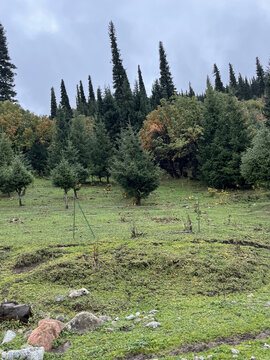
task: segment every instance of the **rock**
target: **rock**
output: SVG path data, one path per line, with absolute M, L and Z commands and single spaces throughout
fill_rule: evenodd
M 150 314 L 154 314 L 158 312 L 158 310 L 154 309 L 153 309 L 148 313 Z
M 73 332 L 79 334 L 84 334 L 99 327 L 103 325 L 103 321 L 91 313 L 87 312 L 82 312 L 78 314 L 72 319 L 67 323 L 66 328 L 68 331 Z
M 108 322 L 112 320 L 110 316 L 102 315 L 98 317 L 100 318 L 99 319 L 103 321 L 104 322 Z
M 38 326 L 31 334 L 29 337 L 27 342 L 32 345 L 34 345 L 40 347 L 44 347 L 45 351 L 48 351 L 52 349 L 52 346 L 53 342 L 58 336 L 61 332 L 65 326 L 65 324 L 59 321 L 51 319 L 44 319 L 39 321 Z
M 24 331 L 22 330 L 24 329 L 18 329 L 17 333 L 18 331 L 18 334 L 22 335 Z
M 69 291 L 68 295 L 70 298 L 74 298 L 82 296 L 87 295 L 90 293 L 87 289 L 83 288 L 77 290 L 73 290 Z
M 117 325 L 117 320 L 116 322 L 115 320 L 111 322 L 112 327 L 113 326 Z
M 205 359 L 204 356 L 195 356 L 194 360 L 204 360 Z
M 179 317 L 175 320 L 180 321 L 181 321 L 181 318 Z
M 10 342 L 16 337 L 16 333 L 10 330 L 9 330 L 5 333 L 2 343 L 3 344 Z
M 233 348 L 229 349 L 231 350 L 232 354 L 239 354 L 239 350 Z
M 32 316 L 31 307 L 27 305 L 23 304 L 19 304 L 12 302 L 7 302 L 3 303 L 0 303 L 0 320 L 8 320 L 12 319 L 19 320 L 23 322 L 27 322 L 30 316 L 31 317 Z
M 57 354 L 62 354 L 68 351 L 71 346 L 70 342 L 68 341 L 64 342 L 66 343 L 61 344 L 56 348 L 53 349 L 49 352 Z
M 128 316 L 127 315 L 126 320 L 131 320 L 135 319 L 135 316 L 132 314 Z
M 156 321 L 153 321 L 151 322 L 147 324 L 146 323 L 146 327 L 154 329 L 158 328 L 156 327 L 161 327 L 161 324 L 160 323 Z
M 254 294 L 250 293 L 252 294 L 247 295 L 247 299 L 248 298 L 254 297 Z
M 115 331 L 115 328 L 106 328 L 107 333 L 108 332 L 112 332 Z
M 270 348 L 270 345 L 266 343 L 264 343 L 264 349 L 269 348 Z
M 44 348 L 42 347 L 33 347 L 33 348 L 18 350 L 13 350 L 9 351 L 4 354 L 2 354 L 2 359 L 5 360 L 21 359 L 26 360 L 43 360 L 44 354 Z
M 231 303 L 233 303 L 233 304 L 237 302 L 234 300 L 232 300 Z
M 133 321 L 136 322 L 141 322 L 143 320 L 141 318 L 137 318 Z
M 1 356 L 4 351 L 1 349 L 0 350 L 0 354 Z
M 120 320 L 119 319 L 119 317 L 117 317 L 113 320 L 116 321 Z
M 208 354 L 207 359 L 212 359 L 213 357 L 213 355 L 209 355 Z
M 66 319 L 65 318 L 63 315 L 58 315 L 57 317 L 56 315 L 56 320 L 64 323 Z
M 66 296 L 62 295 L 60 296 L 58 296 L 55 300 L 55 302 L 61 302 L 65 300 L 66 300 Z
M 29 330 L 24 334 L 23 338 L 28 338 L 31 334 L 33 331 L 34 330 Z
M 256 357 L 255 356 L 251 356 L 250 360 L 256 360 Z
M 270 301 L 269 301 L 263 306 L 266 307 L 270 307 Z
M 136 312 L 135 316 L 138 317 L 142 314 L 140 312 Z

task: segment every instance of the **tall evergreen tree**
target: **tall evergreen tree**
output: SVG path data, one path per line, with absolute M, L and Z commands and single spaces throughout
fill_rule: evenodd
M 3 134 L 0 133 L 0 171 L 3 166 L 9 166 L 11 163 L 13 159 L 14 155 L 13 153 L 11 141 Z
M 81 80 L 79 83 L 79 85 L 77 88 L 77 110 L 78 110 L 80 114 L 87 115 L 88 115 L 88 106 L 85 95 L 83 85 Z
M 104 93 L 104 97 L 102 101 L 102 112 L 99 117 L 99 119 L 103 121 L 104 124 L 109 136 L 112 143 L 115 143 L 116 139 L 120 132 L 121 126 L 119 112 L 116 102 L 115 98 L 113 96 L 109 87 L 106 87 Z
M 160 103 L 160 101 L 162 97 L 162 91 L 159 80 L 157 79 L 156 79 L 153 84 L 152 87 L 152 92 L 150 100 L 151 108 L 153 110 L 157 108 Z
M 195 97 L 195 93 L 192 87 L 190 81 L 189 84 L 189 90 L 188 95 L 191 99 L 194 95 Z
M 65 86 L 63 78 L 61 81 L 61 85 L 60 89 L 61 91 L 61 95 L 60 108 L 65 110 L 65 113 L 68 118 L 71 119 L 73 114 L 72 115 L 72 110 L 70 104 L 66 89 Z
M 265 83 L 264 80 L 265 76 L 264 71 L 262 65 L 261 65 L 258 57 L 256 57 L 256 72 L 257 76 L 258 90 L 257 96 L 260 97 L 264 94 L 265 87 Z
M 16 94 L 14 87 L 14 79 L 16 66 L 12 63 L 8 52 L 7 41 L 5 32 L 4 27 L 0 23 L 0 101 L 4 101 L 9 100 L 13 102 L 16 102 L 15 98 Z
M 100 117 L 102 117 L 103 111 L 102 106 L 103 108 L 103 103 L 102 92 L 100 87 L 98 87 L 97 92 L 97 115 Z
M 160 83 L 162 95 L 165 99 L 169 99 L 171 96 L 175 94 L 175 88 L 170 70 L 165 51 L 163 45 L 163 44 L 160 40 L 159 45 L 159 50 L 160 70 Z
M 88 93 L 89 91 L 88 98 L 88 112 L 90 116 L 94 116 L 96 113 L 97 109 L 96 104 L 96 100 L 94 91 L 91 78 L 89 74 L 88 79 Z
M 51 101 L 50 118 L 51 120 L 55 118 L 56 116 L 57 109 L 57 105 L 55 93 L 53 86 L 51 89 Z
M 220 73 L 218 68 L 216 64 L 214 64 L 214 68 L 213 73 L 215 77 L 215 90 L 221 92 L 225 92 L 225 88 L 221 80 Z
M 86 122 L 86 118 L 85 116 L 80 114 L 81 115 L 76 115 L 72 120 L 72 121 L 70 129 L 70 135 L 69 137 L 72 143 L 78 154 L 78 160 L 81 165 L 85 168 L 88 166 L 89 162 L 89 153 L 88 149 L 90 140 L 90 132 L 87 128 Z
M 229 63 L 229 85 L 234 94 L 236 93 L 237 89 L 237 81 L 235 75 L 235 71 L 234 73 L 233 67 L 231 63 Z
M 270 68 L 269 68 L 266 74 L 265 79 L 265 101 L 263 111 L 264 115 L 266 119 L 266 125 L 269 130 L 270 128 Z

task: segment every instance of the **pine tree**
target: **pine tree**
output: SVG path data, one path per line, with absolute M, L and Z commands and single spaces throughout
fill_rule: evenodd
M 160 104 L 160 101 L 162 97 L 162 91 L 159 80 L 157 79 L 156 79 L 152 86 L 152 94 L 150 99 L 151 109 L 153 110 L 157 108 Z
M 89 163 L 89 152 L 88 150 L 90 138 L 89 131 L 87 128 L 86 121 L 86 117 L 83 115 L 76 115 L 72 120 L 71 126 L 70 129 L 70 135 L 69 137 L 73 145 L 78 153 L 78 160 L 81 165 L 86 169 Z
M 81 80 L 79 83 L 79 86 L 77 86 L 77 99 L 76 101 L 77 105 L 77 109 L 80 114 L 87 116 L 88 114 L 88 106 L 85 95 L 82 82 Z
M 223 83 L 222 83 L 219 70 L 216 64 L 214 64 L 214 68 L 213 73 L 215 77 L 215 90 L 221 92 L 225 92 L 225 89 Z
M 151 111 L 150 102 L 148 97 L 146 91 L 144 83 L 142 76 L 141 70 L 139 64 L 138 66 L 138 87 L 140 98 L 140 105 L 139 110 L 143 117 L 146 118 L 146 115 Z
M 231 63 L 229 63 L 229 85 L 234 94 L 236 93 L 237 89 L 237 81 L 235 75 L 235 71 L 234 73 L 233 67 Z
M 95 94 L 94 91 L 91 78 L 89 74 L 88 79 L 88 93 L 89 91 L 88 98 L 88 112 L 90 116 L 94 116 L 95 115 L 97 110 Z
M 266 119 L 266 125 L 269 130 L 270 128 L 270 69 L 269 69 L 266 74 L 265 79 L 265 98 L 264 96 L 265 101 L 263 111 L 264 115 Z
M 138 136 L 135 134 L 130 124 L 126 130 L 122 130 L 119 142 L 119 148 L 112 162 L 111 169 L 112 176 L 123 188 L 129 196 L 133 197 L 137 205 L 141 205 L 141 199 L 145 198 L 158 187 L 160 173 L 159 168 L 155 166 L 148 153 L 142 149 Z
M 102 101 L 102 113 L 100 113 L 99 119 L 103 122 L 110 138 L 111 142 L 114 144 L 118 135 L 120 134 L 121 126 L 119 112 L 116 102 L 116 101 L 112 94 L 110 90 L 111 89 L 107 87 L 104 91 L 104 97 Z
M 13 153 L 11 141 L 3 134 L 0 133 L 0 168 L 2 168 L 4 166 L 9 166 L 11 163 L 13 159 L 14 155 Z
M 104 124 L 102 121 L 98 120 L 95 124 L 94 131 L 90 139 L 90 160 L 89 167 L 91 176 L 97 176 L 101 182 L 102 177 L 106 177 L 108 184 L 109 182 L 110 172 L 109 168 L 110 162 L 112 155 L 112 144 L 109 137 Z
M 189 84 L 189 90 L 188 95 L 191 99 L 194 95 L 195 97 L 195 93 L 192 87 L 190 81 Z
M 78 182 L 78 180 L 75 169 L 71 166 L 67 160 L 62 158 L 62 159 L 58 165 L 53 169 L 52 174 L 52 182 L 56 187 L 60 187 L 64 190 L 65 198 L 65 206 L 67 210 L 68 208 L 68 198 L 67 194 L 70 189 L 74 189 L 76 186 Z
M 4 101 L 9 100 L 13 102 L 16 102 L 15 98 L 16 94 L 14 90 L 14 76 L 16 75 L 14 71 L 16 69 L 15 65 L 11 63 L 11 60 L 8 53 L 7 41 L 4 28 L 0 23 L 0 101 Z
M 69 100 L 66 90 L 63 78 L 61 81 L 61 95 L 60 108 L 65 110 L 66 117 L 67 115 L 69 120 L 70 118 L 71 120 L 73 113 L 72 115 L 72 111 Z
M 264 71 L 262 65 L 261 65 L 258 57 L 256 57 L 256 72 L 257 76 L 258 90 L 257 96 L 260 97 L 264 94 L 265 86 L 264 80 L 265 76 Z
M 97 113 L 98 117 L 102 117 L 103 113 L 103 103 L 102 92 L 100 87 L 98 87 L 97 92 Z
M 160 84 L 162 95 L 163 98 L 168 99 L 173 95 L 175 94 L 175 88 L 170 70 L 163 45 L 163 44 L 160 40 L 159 45 L 159 50 L 160 70 Z
M 55 93 L 53 86 L 51 89 L 51 105 L 50 118 L 51 120 L 55 118 L 56 117 L 57 109 L 57 105 Z

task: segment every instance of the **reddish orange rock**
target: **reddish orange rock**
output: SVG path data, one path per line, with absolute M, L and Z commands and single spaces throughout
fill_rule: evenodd
M 53 342 L 58 336 L 65 326 L 65 324 L 59 321 L 51 319 L 44 319 L 39 321 L 38 326 L 31 334 L 28 339 L 27 342 L 32 345 L 40 347 L 43 346 L 46 352 L 52 349 L 52 346 Z

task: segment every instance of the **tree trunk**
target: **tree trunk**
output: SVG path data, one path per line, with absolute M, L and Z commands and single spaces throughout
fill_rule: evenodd
M 32 315 L 30 306 L 23 304 L 19 305 L 16 303 L 0 303 L 0 321 L 14 319 L 19 320 L 23 322 L 27 322 L 28 320 Z
M 66 190 L 65 192 L 65 206 L 67 210 L 68 208 L 68 196 Z
M 74 187 L 74 195 L 77 200 L 78 198 L 77 191 Z
M 17 194 L 18 194 L 19 202 L 19 206 L 22 206 L 21 191 L 18 191 Z
M 136 206 L 140 206 L 141 204 L 141 198 L 136 198 Z
M 107 184 L 110 184 L 109 175 L 107 175 L 106 179 L 107 177 Z

